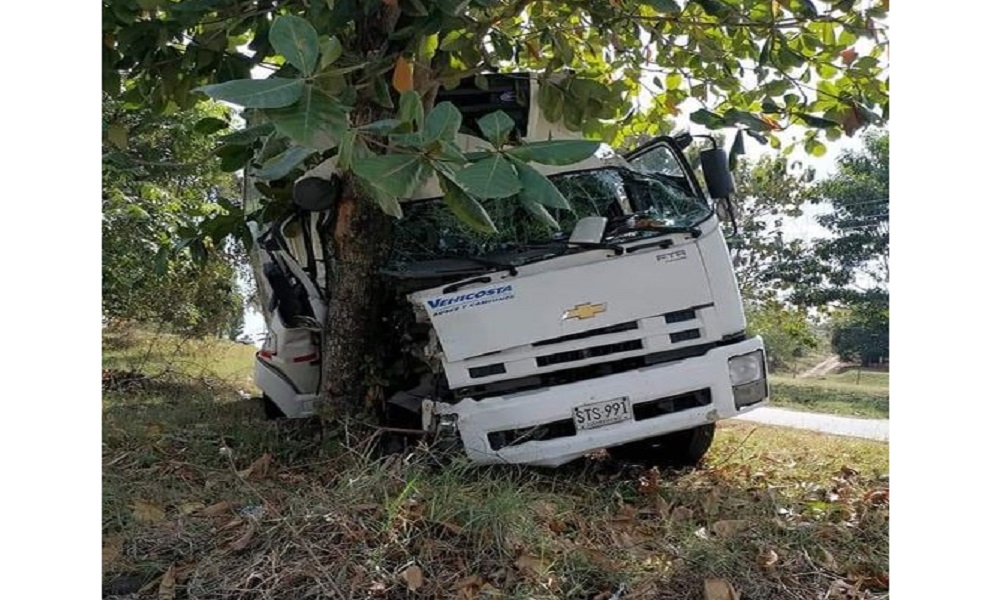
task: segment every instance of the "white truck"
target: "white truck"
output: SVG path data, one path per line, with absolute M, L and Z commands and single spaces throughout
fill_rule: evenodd
M 395 224 L 393 255 L 384 273 L 396 282 L 406 302 L 399 346 L 422 365 L 405 389 L 392 390 L 386 414 L 390 423 L 460 440 L 466 454 L 475 462 L 557 466 L 602 448 L 619 457 L 676 465 L 695 465 L 711 446 L 716 422 L 765 404 L 769 394 L 762 339 L 748 336 L 742 303 L 724 233 L 713 204 L 733 191 L 724 150 L 703 151 L 701 163 L 711 200 L 682 152 L 691 135 L 657 138 L 623 156 L 606 151 L 573 166 L 538 166 L 574 207 L 572 211 L 551 210 L 561 229 L 554 234 L 523 213 L 516 199 L 492 202 L 488 208 L 500 233 L 490 236 L 470 232 L 440 201 L 441 192 L 432 183 L 404 204 L 404 217 Z M 261 263 L 258 274 L 269 332 L 256 360 L 255 379 L 271 416 L 312 416 L 318 396 L 326 262 L 319 238 L 329 216 L 326 211 L 297 210 L 271 225 L 258 238 Z M 490 91 L 477 94 L 471 86 L 441 97 L 455 102 L 472 124 L 477 114 L 500 107 L 513 115 L 525 139 L 552 139 L 574 135 L 547 121 L 531 100 L 535 84 L 513 78 L 492 78 Z M 473 136 L 464 136 L 467 150 L 475 149 Z

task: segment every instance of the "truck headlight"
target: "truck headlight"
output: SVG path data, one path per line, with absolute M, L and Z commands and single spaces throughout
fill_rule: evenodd
M 729 370 L 735 404 L 739 408 L 755 404 L 764 400 L 768 394 L 764 356 L 761 349 L 748 354 L 733 357 L 729 359 Z
M 458 434 L 458 414 L 443 414 L 438 417 L 437 432 L 441 436 L 452 437 Z
M 764 378 L 765 374 L 763 351 L 758 350 L 748 354 L 733 357 L 729 359 L 729 372 L 732 385 L 735 386 L 753 382 Z

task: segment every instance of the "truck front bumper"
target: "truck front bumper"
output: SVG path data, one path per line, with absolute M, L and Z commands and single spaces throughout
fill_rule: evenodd
M 717 347 L 700 356 L 573 383 L 503 396 L 490 397 L 478 400 L 467 398 L 455 404 L 427 402 L 425 413 L 457 430 L 469 458 L 478 463 L 509 463 L 551 466 L 563 464 L 596 450 L 698 426 L 745 413 L 767 402 L 766 372 L 758 385 L 760 401 L 738 408 L 730 379 L 729 358 L 764 350 L 759 336 L 738 343 Z M 599 428 L 577 431 L 572 423 L 574 407 L 628 396 L 634 414 L 631 419 Z M 547 439 L 532 439 L 509 445 L 497 444 L 498 432 L 530 432 L 544 429 L 559 431 Z M 518 440 L 530 438 L 530 434 L 519 435 Z

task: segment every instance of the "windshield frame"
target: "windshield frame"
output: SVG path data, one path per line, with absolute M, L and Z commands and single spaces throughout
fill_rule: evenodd
M 634 159 L 648 153 L 658 147 L 665 146 L 669 149 L 675 160 L 680 166 L 685 175 L 689 186 L 697 198 L 702 200 L 711 208 L 710 200 L 701 185 L 693 168 L 683 153 L 683 149 L 673 136 L 666 135 L 657 137 L 622 155 L 625 161 L 630 163 Z

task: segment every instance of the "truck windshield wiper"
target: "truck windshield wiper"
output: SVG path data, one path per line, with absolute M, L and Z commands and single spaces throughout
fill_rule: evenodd
M 460 260 L 465 260 L 485 266 L 495 268 L 500 268 L 508 271 L 511 276 L 515 276 L 518 274 L 517 267 L 518 265 L 513 263 L 491 259 L 473 256 L 463 256 Z

